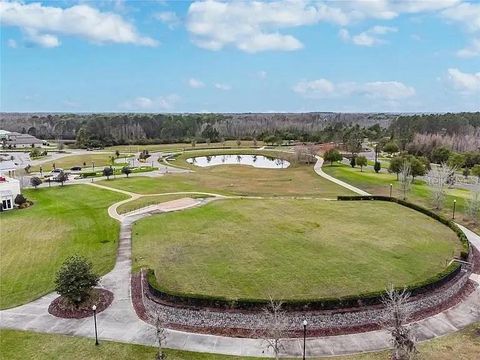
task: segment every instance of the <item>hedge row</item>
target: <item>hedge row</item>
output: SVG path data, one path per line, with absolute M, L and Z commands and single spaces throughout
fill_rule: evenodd
M 442 223 L 447 226 L 456 233 L 463 246 L 463 250 L 461 253 L 461 259 L 467 261 L 470 251 L 470 245 L 468 240 L 466 236 L 460 228 L 456 225 L 454 221 L 448 219 L 430 210 L 416 204 L 410 203 L 410 202 L 393 197 L 374 195 L 369 195 L 367 196 L 338 196 L 336 200 L 343 201 L 352 201 L 373 200 L 393 202 L 415 210 L 420 212 Z
M 244 299 L 232 300 L 221 297 L 171 292 L 161 288 L 152 269 L 148 269 L 146 275 L 149 291 L 155 297 L 163 301 L 177 305 L 198 308 L 232 309 L 241 310 L 260 310 L 268 305 L 268 301 L 263 299 Z M 378 291 L 351 296 L 332 298 L 323 298 L 316 300 L 289 300 L 283 301 L 284 309 L 292 311 L 311 310 L 334 310 L 354 308 L 381 304 L 384 291 Z M 407 289 L 413 296 L 420 295 L 439 288 L 457 276 L 461 270 L 461 265 L 457 263 L 453 263 L 444 270 L 430 279 L 408 286 Z

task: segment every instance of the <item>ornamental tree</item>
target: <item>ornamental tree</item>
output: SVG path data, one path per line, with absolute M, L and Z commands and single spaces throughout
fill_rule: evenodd
M 331 150 L 327 150 L 324 154 L 324 160 L 327 161 L 329 161 L 333 166 L 333 162 L 341 161 L 343 157 L 342 156 L 339 152 L 338 150 L 334 149 L 329 149 Z
M 361 169 L 361 172 L 363 172 L 363 167 L 368 165 L 368 161 L 366 157 L 364 156 L 358 156 L 356 161 L 357 163 L 357 165 L 359 165 Z
M 77 255 L 75 255 L 66 260 L 56 274 L 55 285 L 55 291 L 66 298 L 72 303 L 76 305 L 80 304 L 89 298 L 92 288 L 98 284 L 99 279 L 98 275 L 93 272 L 91 262 L 85 258 Z

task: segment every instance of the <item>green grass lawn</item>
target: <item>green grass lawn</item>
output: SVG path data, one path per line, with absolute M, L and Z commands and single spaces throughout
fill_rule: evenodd
M 204 198 L 209 196 L 199 194 L 167 194 L 169 195 L 164 195 L 144 196 L 121 205 L 117 209 L 118 214 L 124 214 L 129 212 L 135 210 L 148 206 L 170 201 L 187 197 L 194 198 Z
M 31 170 L 35 172 L 40 170 L 39 169 L 42 165 L 43 172 L 51 171 L 53 168 L 53 163 L 55 163 L 56 168 L 61 168 L 67 170 L 75 166 L 85 167 L 85 169 L 93 169 L 92 162 L 94 162 L 95 166 L 95 170 L 111 165 L 111 156 L 115 156 L 115 150 L 110 153 L 106 152 L 102 153 L 92 153 L 80 155 L 70 155 L 54 160 L 49 161 L 42 164 L 38 166 L 33 166 Z M 124 159 L 126 155 L 128 157 L 132 155 L 121 154 L 119 159 Z M 84 166 L 83 164 L 87 164 Z
M 118 223 L 107 215 L 108 206 L 127 197 L 118 193 L 85 185 L 70 186 L 24 190 L 24 195 L 35 204 L 30 208 L 0 213 L 0 308 L 7 308 L 31 301 L 53 290 L 55 273 L 66 258 L 75 254 L 83 255 L 91 259 L 97 272 L 102 275 L 112 269 L 115 261 L 119 228 Z
M 118 359 L 141 360 L 155 360 L 156 348 L 144 346 L 106 341 L 101 341 L 99 346 L 95 346 L 91 339 L 61 335 L 42 334 L 31 332 L 8 330 L 0 330 L 0 346 L 2 359 L 17 360 L 49 360 L 53 359 L 72 360 L 103 360 Z M 470 360 L 477 359 L 480 351 L 480 338 L 478 334 L 480 330 L 480 322 L 453 334 L 419 344 L 418 348 L 422 360 Z M 259 358 L 230 356 L 172 350 L 166 350 L 168 360 L 259 360 Z M 387 360 L 391 358 L 389 352 L 383 351 L 382 352 L 370 353 L 348 356 L 340 356 L 333 358 L 337 360 Z
M 184 293 L 223 296 L 229 299 L 254 298 L 266 299 L 269 295 L 283 299 L 313 299 L 323 297 L 335 297 L 382 290 L 390 283 L 400 286 L 424 280 L 443 270 L 450 259 L 459 252 L 461 246 L 453 231 L 436 221 L 411 209 L 387 202 L 345 202 L 318 200 L 297 200 L 273 199 L 267 200 L 238 199 L 234 200 L 220 200 L 202 207 L 175 213 L 157 215 L 141 220 L 133 226 L 133 246 L 134 270 L 147 266 L 154 269 L 160 286 L 165 290 Z
M 194 165 L 190 165 L 185 161 L 188 157 L 222 153 L 234 154 L 240 152 L 249 154 L 253 151 L 218 151 L 208 150 L 182 154 L 172 163 L 191 168 L 195 172 L 183 174 L 171 174 L 158 178 L 135 177 L 128 179 L 118 179 L 114 181 L 102 181 L 101 184 L 112 187 L 142 194 L 150 194 L 181 191 L 191 191 L 210 192 L 231 195 L 280 196 L 310 196 L 334 198 L 338 195 L 352 194 L 348 190 L 318 176 L 313 169 L 313 165 L 299 165 L 293 164 L 287 169 L 262 169 L 239 165 L 225 165 L 202 168 Z M 276 152 L 275 155 L 289 160 L 290 154 Z M 257 154 L 271 155 L 273 152 L 257 152 Z
M 377 174 L 371 169 L 364 169 L 362 173 L 359 168 L 352 168 L 347 165 L 336 164 L 332 166 L 326 164 L 323 168 L 324 172 L 370 193 L 378 195 L 389 195 L 390 187 L 391 183 L 393 186 L 393 195 L 400 198 L 403 196 L 400 192 L 398 182 L 395 174 L 381 173 Z M 471 222 L 465 215 L 466 203 L 470 195 L 470 191 L 465 189 L 457 189 L 453 188 L 447 190 L 444 208 L 439 212 L 446 217 L 452 217 L 453 202 L 457 199 L 456 210 L 456 220 L 461 223 L 478 232 L 480 228 Z M 420 180 L 415 180 L 407 197 L 408 200 L 419 204 L 432 210 L 431 191 L 426 183 Z

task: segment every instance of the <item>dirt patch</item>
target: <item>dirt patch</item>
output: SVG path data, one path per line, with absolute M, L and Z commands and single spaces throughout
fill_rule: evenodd
M 93 316 L 92 306 L 96 305 L 97 309 L 96 310 L 97 314 L 105 310 L 112 303 L 114 296 L 112 292 L 104 289 L 94 289 L 88 300 L 78 306 L 71 304 L 64 296 L 60 296 L 53 300 L 48 309 L 48 312 L 52 315 L 62 318 L 73 318 L 78 319 Z

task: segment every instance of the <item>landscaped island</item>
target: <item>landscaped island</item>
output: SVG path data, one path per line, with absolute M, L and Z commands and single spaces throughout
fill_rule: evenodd
M 181 212 L 154 216 L 140 221 L 133 228 L 133 255 L 135 268 L 146 267 L 153 268 L 160 288 L 167 293 L 236 299 L 266 299 L 270 296 L 285 300 L 307 300 L 339 297 L 381 291 L 391 283 L 397 286 L 411 285 L 426 280 L 445 270 L 449 261 L 462 250 L 461 244 L 454 232 L 446 226 L 431 218 L 414 210 L 389 202 L 348 202 L 299 199 L 237 199 L 217 201 L 202 207 Z

